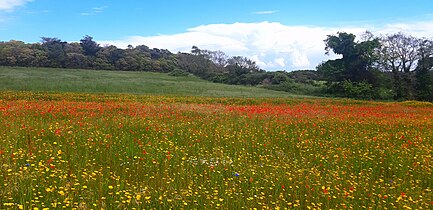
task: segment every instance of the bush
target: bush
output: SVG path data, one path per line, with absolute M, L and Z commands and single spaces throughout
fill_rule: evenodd
M 343 89 L 345 96 L 349 98 L 369 99 L 371 99 L 373 95 L 372 86 L 372 85 L 366 82 L 352 82 L 348 80 L 346 80 L 340 83 Z
M 190 73 L 180 69 L 175 69 L 168 74 L 170 76 L 182 77 L 189 76 L 190 74 Z

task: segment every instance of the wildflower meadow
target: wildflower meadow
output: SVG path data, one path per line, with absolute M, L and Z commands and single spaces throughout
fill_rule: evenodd
M 250 209 L 284 209 L 288 208 L 313 209 L 433 209 L 433 107 L 432 103 L 410 102 L 373 102 L 338 99 L 259 99 L 152 96 L 36 93 L 24 92 L 0 92 L 0 209 Z

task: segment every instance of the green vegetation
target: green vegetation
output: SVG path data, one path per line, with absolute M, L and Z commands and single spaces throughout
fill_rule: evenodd
M 88 70 L 64 69 L 38 68 L 8 67 L 0 67 L 0 90 L 31 91 L 44 91 L 57 92 L 112 93 L 150 94 L 165 95 L 175 95 L 186 96 L 190 95 L 199 96 L 224 97 L 287 97 L 294 96 L 285 92 L 268 90 L 260 88 L 241 86 L 212 83 L 198 78 L 194 76 L 171 76 L 162 73 L 148 72 L 114 71 Z
M 333 53 L 341 56 L 341 58 L 326 61 L 317 66 L 317 71 L 309 70 L 290 72 L 283 71 L 269 72 L 262 69 L 251 59 L 240 56 L 229 56 L 220 51 L 211 51 L 193 46 L 190 53 L 180 53 L 174 54 L 167 50 L 163 49 L 150 48 L 144 45 L 130 46 L 126 49 L 120 49 L 115 46 L 106 46 L 102 47 L 90 36 L 86 36 L 78 43 L 68 43 L 56 38 L 43 37 L 41 43 L 28 44 L 18 41 L 0 42 L 0 66 L 43 67 L 76 69 L 139 71 L 168 73 L 174 76 L 186 76 L 191 74 L 199 78 L 216 83 L 235 85 L 256 86 L 273 90 L 285 91 L 294 94 L 318 96 L 344 97 L 361 99 L 398 100 L 414 100 L 433 101 L 433 40 L 425 38 L 417 38 L 401 33 L 392 34 L 384 36 L 375 36 L 368 31 L 357 40 L 354 34 L 339 32 L 335 35 L 329 35 L 325 41 L 326 49 L 326 54 Z M 103 80 L 93 84 L 93 89 L 103 92 L 107 84 Z M 140 88 L 125 91 L 123 86 L 129 87 L 129 84 L 121 83 L 121 87 L 114 87 L 122 92 L 140 92 Z M 163 84 L 158 93 L 165 93 Z M 104 78 L 104 73 L 100 72 L 100 77 Z M 148 83 L 160 83 L 158 82 L 148 81 Z M 64 85 L 58 84 L 65 90 Z M 133 80 L 132 83 L 141 83 Z M 193 94 L 206 94 L 202 92 Z M 124 76 L 118 75 L 119 79 Z
M 327 54 L 331 51 L 334 53 L 342 56 L 342 58 L 327 61 L 321 64 L 317 67 L 318 72 L 327 82 L 327 92 L 334 95 L 353 98 L 372 99 L 418 100 L 433 101 L 433 41 L 425 38 L 417 38 L 401 33 L 393 34 L 380 37 L 376 37 L 369 32 L 364 33 L 360 41 L 355 41 L 356 35 L 340 32 L 335 35 L 329 35 L 325 41 Z

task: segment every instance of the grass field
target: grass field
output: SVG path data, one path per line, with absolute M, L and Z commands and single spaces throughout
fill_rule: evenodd
M 7 67 L 0 67 L 0 90 L 52 92 L 104 93 L 119 93 L 165 95 L 190 96 L 229 97 L 289 97 L 294 95 L 285 92 L 268 90 L 261 88 L 228 85 L 213 83 L 191 76 L 185 77 L 176 77 L 161 73 L 143 72 L 111 71 L 82 70 L 64 69 L 34 68 Z
M 433 133 L 432 104 L 419 102 L 385 103 L 329 99 L 269 98 L 247 99 L 195 97 L 59 93 L 0 92 L 0 209 L 56 209 L 60 208 L 75 209 L 195 209 L 290 208 L 311 209 L 433 209 L 433 204 Z

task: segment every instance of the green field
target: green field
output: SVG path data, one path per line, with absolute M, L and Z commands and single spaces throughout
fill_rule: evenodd
M 193 76 L 178 77 L 170 76 L 168 74 L 148 72 L 112 71 L 88 70 L 62 69 L 38 68 L 4 67 L 0 67 L 0 90 L 51 92 L 70 92 L 93 93 L 120 93 L 141 94 L 164 95 L 191 96 L 228 97 L 289 97 L 294 95 L 285 92 L 268 90 L 260 88 L 230 85 L 219 84 L 206 81 Z

